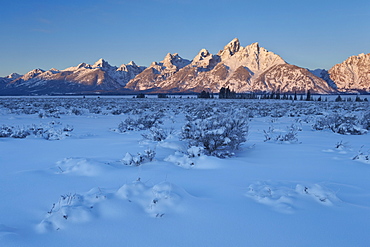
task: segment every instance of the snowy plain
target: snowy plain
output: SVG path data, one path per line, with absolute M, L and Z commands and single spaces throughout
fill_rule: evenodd
M 60 97 L 4 97 L 0 98 L 0 124 L 3 136 L 0 140 L 0 246 L 368 246 L 370 242 L 370 134 L 366 132 L 364 122 L 370 109 L 368 102 L 313 102 L 273 100 L 212 100 L 179 98 L 175 99 L 137 99 L 114 97 L 91 97 Z M 185 124 L 195 118 L 196 113 L 208 113 L 210 117 L 219 114 L 226 119 L 232 113 L 245 116 L 248 120 L 248 132 L 247 139 L 231 157 L 222 158 L 206 154 L 196 147 L 189 151 L 189 141 L 181 137 Z M 351 116 L 355 130 L 361 129 L 361 134 L 336 133 L 329 128 L 314 128 L 320 120 L 334 116 Z M 143 127 L 120 129 L 119 125 L 129 118 L 136 119 L 158 119 L 154 126 L 167 134 L 160 140 L 154 140 L 149 129 Z M 129 165 L 126 161 L 145 156 L 145 150 L 155 151 L 154 157 Z M 4 137 L 11 131 L 14 137 L 22 137 L 23 132 L 28 133 L 25 138 Z M 294 133 L 290 138 L 280 138 L 289 133 Z

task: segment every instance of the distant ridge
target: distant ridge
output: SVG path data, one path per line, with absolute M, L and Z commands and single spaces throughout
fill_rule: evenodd
M 149 93 L 185 93 L 207 91 L 216 93 L 223 87 L 227 87 L 237 92 L 257 92 L 304 93 L 309 90 L 313 93 L 327 94 L 340 92 L 345 93 L 370 93 L 370 54 L 362 54 L 350 57 L 342 63 L 335 65 L 328 71 L 319 69 L 311 71 L 288 63 L 278 55 L 265 49 L 255 42 L 243 48 L 239 40 L 235 38 L 216 54 L 211 54 L 207 49 L 202 49 L 191 61 L 184 59 L 177 53 L 172 54 L 168 53 L 162 61 L 152 63 L 148 68 L 137 65 L 132 61 L 119 67 L 111 66 L 105 59 L 100 59 L 92 65 L 84 63 L 62 70 L 52 69 L 45 71 L 41 69 L 35 69 L 24 75 L 12 74 L 6 77 L 0 77 L 0 95 L 18 94 L 35 94 L 39 95 L 46 94 L 78 94 L 89 93 L 112 94 L 143 92 Z

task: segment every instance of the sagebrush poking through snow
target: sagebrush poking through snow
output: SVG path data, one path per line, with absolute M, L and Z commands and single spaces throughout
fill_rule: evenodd
M 287 131 L 283 133 L 277 133 L 271 125 L 268 129 L 269 130 L 264 130 L 265 142 L 268 141 L 273 141 L 283 143 L 298 143 L 298 137 L 297 139 L 298 131 L 302 130 L 297 125 L 293 124 L 289 126 L 287 126 Z
M 234 151 L 240 147 L 241 143 L 245 142 L 248 132 L 248 118 L 241 114 L 220 114 L 206 118 L 198 118 L 189 121 L 182 127 L 182 138 L 188 141 L 190 146 L 195 146 L 202 147 L 205 154 L 223 158 L 232 156 Z
M 356 115 L 350 114 L 341 115 L 337 113 L 336 113 L 318 118 L 312 127 L 316 130 L 320 130 L 329 129 L 335 133 L 344 134 L 359 135 L 366 134 L 367 130 L 363 129 L 360 121 Z
M 148 162 L 152 162 L 156 154 L 157 153 L 153 150 L 151 149 L 147 149 L 143 151 L 145 152 L 143 153 L 138 152 L 136 156 L 131 155 L 130 153 L 126 153 L 125 157 L 121 160 L 122 163 L 126 165 L 133 166 L 139 166 L 144 163 Z
M 145 130 L 150 129 L 157 126 L 162 123 L 161 118 L 164 115 L 158 114 L 143 114 L 145 115 L 138 117 L 140 118 L 133 118 L 129 117 L 120 123 L 118 127 L 118 131 L 122 133 L 125 132 L 130 131 Z
M 4 137 L 19 138 L 21 139 L 26 137 L 32 135 L 43 138 L 47 140 L 59 140 L 64 138 L 70 136 L 72 131 L 73 131 L 73 127 L 68 125 L 64 126 L 59 122 L 52 121 L 47 125 L 40 125 L 22 126 L 24 127 L 16 126 L 8 126 L 4 125 L 0 127 L 0 137 Z
M 165 140 L 173 131 L 173 129 L 167 130 L 168 129 L 164 129 L 157 127 L 152 127 L 148 130 L 150 131 L 147 133 L 142 134 L 142 136 L 146 139 L 154 141 L 158 141 L 159 142 Z

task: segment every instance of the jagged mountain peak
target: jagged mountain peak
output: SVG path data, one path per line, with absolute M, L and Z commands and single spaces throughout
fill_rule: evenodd
M 247 46 L 248 47 L 252 50 L 254 50 L 259 51 L 260 47 L 258 42 L 255 42 Z
M 220 60 L 218 55 L 212 55 L 209 51 L 205 49 L 201 49 L 199 53 L 195 56 L 191 63 L 191 66 L 194 67 L 199 67 L 203 69 L 210 69 L 214 67 L 219 61 Z
M 23 76 L 25 80 L 26 78 L 28 79 L 36 76 L 40 74 L 45 72 L 45 71 L 39 68 L 32 70 L 27 73 Z
M 190 63 L 190 61 L 181 57 L 180 57 L 178 53 L 173 53 L 175 54 L 168 53 L 165 57 L 163 61 L 161 61 L 162 65 L 168 69 L 179 69 L 184 67 Z
M 38 73 L 42 73 L 45 72 L 45 71 L 39 68 L 35 69 L 34 69 L 27 73 L 28 74 Z
M 11 73 L 11 74 L 5 77 L 5 78 L 10 79 L 14 79 L 12 80 L 17 79 L 23 76 L 17 73 Z
M 133 61 L 131 61 L 127 64 L 123 64 L 116 70 L 118 71 L 131 72 L 135 73 L 135 75 L 139 73 L 145 69 L 147 67 L 143 66 L 139 66 Z M 132 79 L 131 77 L 130 79 Z
M 237 69 L 241 66 L 245 67 L 253 74 L 258 74 L 277 64 L 285 64 L 286 62 L 279 56 L 271 52 L 260 46 L 258 42 L 253 43 L 245 47 L 240 46 L 239 40 L 235 39 L 227 45 L 226 45 L 224 50 L 220 54 L 221 59 L 222 63 L 230 68 L 231 71 L 235 71 Z
M 201 60 L 206 57 L 210 55 L 211 55 L 208 50 L 204 49 L 201 49 L 199 53 L 197 55 L 193 60 L 193 61 L 196 60 Z
M 240 50 L 240 42 L 238 38 L 235 38 L 227 44 L 224 48 L 224 49 L 219 52 L 218 55 L 221 56 L 222 59 L 226 59 L 232 56 Z
M 192 64 L 195 65 L 202 61 L 210 58 L 211 56 L 212 58 L 212 54 L 210 54 L 208 50 L 204 49 L 201 49 L 199 53 L 196 55 L 192 61 Z
M 94 63 L 93 67 L 95 67 L 106 68 L 111 67 L 109 63 L 102 58 L 99 59 L 99 60 Z
M 91 68 L 91 65 L 84 63 L 80 63 L 76 68 L 76 69 L 87 68 Z
M 182 59 L 179 55 L 178 53 L 170 54 L 172 53 L 167 53 L 167 54 L 163 60 L 164 61 L 160 61 L 163 63 L 170 62 L 174 60 L 178 60 Z

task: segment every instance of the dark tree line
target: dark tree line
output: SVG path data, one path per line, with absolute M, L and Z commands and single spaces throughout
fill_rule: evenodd
M 237 96 L 235 91 L 229 89 L 229 87 L 225 88 L 226 87 L 222 87 L 219 92 L 219 98 L 222 99 L 233 99 L 238 98 L 235 96 Z
M 203 90 L 198 96 L 198 98 L 205 98 L 203 99 L 209 98 L 213 98 L 213 94 L 211 95 L 210 93 Z

